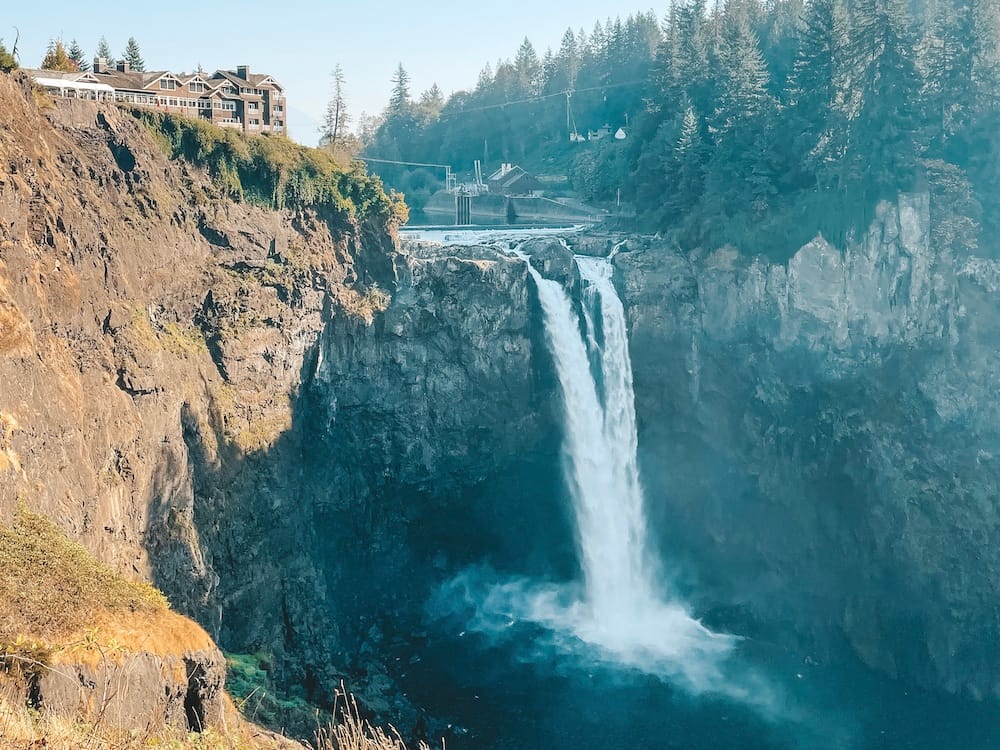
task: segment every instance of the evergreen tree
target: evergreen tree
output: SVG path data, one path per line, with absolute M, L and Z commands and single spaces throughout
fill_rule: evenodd
M 346 133 L 346 129 L 350 119 L 347 108 L 344 92 L 345 80 L 342 68 L 338 62 L 331 75 L 332 81 L 332 95 L 327 107 L 321 132 L 322 134 L 321 143 L 334 148 Z
M 848 40 L 848 18 L 841 0 L 811 0 L 804 13 L 800 37 L 801 41 L 788 86 L 789 105 L 785 119 L 786 132 L 790 134 L 788 168 L 790 173 L 788 182 L 807 186 L 818 180 L 822 186 L 831 183 L 834 162 L 843 155 L 845 123 L 844 103 L 848 98 L 846 60 Z
M 99 41 L 96 52 L 97 58 L 102 58 L 106 60 L 107 64 L 113 66 L 116 62 L 106 38 L 102 36 Z
M 967 0 L 970 4 L 973 29 L 971 48 L 973 55 L 973 79 L 977 92 L 977 109 L 988 109 L 995 106 L 1000 95 L 1000 28 L 1000 0 Z
M 400 62 L 392 79 L 393 87 L 388 108 L 388 112 L 389 116 L 404 114 L 411 107 L 410 91 L 409 89 L 410 77 Z
M 373 148 L 381 158 L 390 159 L 412 160 L 413 152 L 418 135 L 418 126 L 409 88 L 410 77 L 400 62 L 392 79 L 393 87 L 389 104 L 385 111 L 374 142 Z
M 0 72 L 5 73 L 9 73 L 18 67 L 13 51 L 8 51 L 3 42 L 0 38 Z
M 443 93 L 438 85 L 434 83 L 431 88 L 422 93 L 416 105 L 416 109 L 420 122 L 425 126 L 437 120 L 440 116 L 445 104 Z
M 79 72 L 76 64 L 70 59 L 64 46 L 62 40 L 50 40 L 46 55 L 43 60 L 40 67 L 44 69 L 63 72 Z
M 721 70 L 720 90 L 716 115 L 717 128 L 724 134 L 741 121 L 747 121 L 764 112 L 771 100 L 768 89 L 769 77 L 756 35 L 751 29 L 747 15 L 737 10 L 727 17 L 724 25 L 723 44 L 720 56 Z
M 129 64 L 131 70 L 140 72 L 145 71 L 145 64 L 140 51 L 139 45 L 134 37 L 129 37 L 126 48 L 122 55 L 122 59 Z
M 529 39 L 525 38 L 518 51 L 514 61 L 517 80 L 515 96 L 519 98 L 534 96 L 540 93 L 541 83 L 541 66 L 536 52 Z
M 918 153 L 918 135 L 922 81 L 914 62 L 915 41 L 910 32 L 911 26 L 902 0 L 858 0 L 849 44 L 852 84 L 857 101 L 848 129 L 849 142 L 845 160 L 844 187 L 862 186 L 861 196 L 867 204 L 898 189 L 911 189 L 914 177 Z
M 682 220 L 698 203 L 702 195 L 704 187 L 706 148 L 701 134 L 701 124 L 693 107 L 689 105 L 684 110 L 679 135 L 673 157 L 673 170 L 675 177 L 673 189 L 667 196 L 667 207 L 676 220 Z
M 68 56 L 76 65 L 78 70 L 83 71 L 89 71 L 91 67 L 83 50 L 74 38 L 71 42 L 68 52 Z
M 714 119 L 716 134 L 713 154 L 706 180 L 706 190 L 712 211 L 718 211 L 725 217 L 761 215 L 769 208 L 776 189 L 773 183 L 774 169 L 768 163 L 768 137 L 775 104 L 768 91 L 769 76 L 756 35 L 751 28 L 748 15 L 743 8 L 730 6 L 723 17 L 722 46 L 720 51 L 719 94 Z
M 551 88 L 555 91 L 574 89 L 580 65 L 580 52 L 575 34 L 571 29 L 567 29 L 563 36 L 556 59 L 555 85 Z

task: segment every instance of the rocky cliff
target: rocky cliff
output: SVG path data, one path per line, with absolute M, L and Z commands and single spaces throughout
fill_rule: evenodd
M 266 652 L 277 682 L 324 706 L 342 677 L 374 709 L 412 726 L 419 720 L 379 661 L 419 624 L 431 587 L 468 563 L 485 563 L 520 574 L 577 575 L 561 476 L 559 407 L 534 295 L 524 263 L 488 248 L 400 248 L 386 222 L 260 208 L 223 197 L 205 172 L 165 156 L 156 141 L 127 113 L 82 102 L 53 104 L 6 76 L 0 76 L 0 514 L 8 518 L 19 500 L 51 518 L 116 570 L 153 581 L 227 649 Z M 655 529 L 664 555 L 679 571 L 675 582 L 718 624 L 779 639 L 816 659 L 832 658 L 842 639 L 871 666 L 921 684 L 985 696 L 998 686 L 996 580 L 997 341 L 1000 269 L 993 261 L 955 257 L 930 245 L 926 198 L 905 195 L 896 205 L 883 204 L 869 233 L 844 249 L 816 239 L 782 266 L 727 250 L 684 254 L 654 239 L 634 243 L 615 258 L 630 320 L 643 469 Z M 577 292 L 578 277 L 559 243 L 535 249 L 546 270 Z
M 782 266 L 727 250 L 686 254 L 657 242 L 617 256 L 618 274 L 629 308 L 644 475 L 663 550 L 686 571 L 677 584 L 716 604 L 714 619 L 777 634 L 817 660 L 827 659 L 843 640 L 868 664 L 903 679 L 980 697 L 1000 693 L 996 585 L 1000 561 L 996 494 L 1000 430 L 997 410 L 998 266 L 994 261 L 954 256 L 929 243 L 927 196 L 910 195 L 880 206 L 870 231 L 846 248 L 835 248 L 818 237 Z
M 566 519 L 538 498 L 558 492 L 557 477 L 538 468 L 556 460 L 558 447 L 545 364 L 535 361 L 542 345 L 532 322 L 524 265 L 488 250 L 463 254 L 400 252 L 389 225 L 305 211 L 274 211 L 226 199 L 204 171 L 165 157 L 157 141 L 125 111 L 84 102 L 50 102 L 19 80 L 0 75 L 0 515 L 10 516 L 18 500 L 47 516 L 116 570 L 157 583 L 180 611 L 195 617 L 224 648 L 267 652 L 278 682 L 325 706 L 343 676 L 373 709 L 403 710 L 373 653 L 399 618 L 414 620 L 435 577 L 452 564 L 491 557 L 496 564 L 573 556 L 540 540 L 554 524 L 565 531 Z

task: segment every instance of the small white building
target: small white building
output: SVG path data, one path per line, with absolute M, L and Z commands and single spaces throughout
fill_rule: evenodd
M 22 69 L 32 77 L 37 84 L 49 93 L 62 98 L 74 98 L 92 100 L 104 100 L 113 101 L 115 97 L 115 89 L 109 85 L 101 82 L 90 72 L 65 72 L 41 69 Z

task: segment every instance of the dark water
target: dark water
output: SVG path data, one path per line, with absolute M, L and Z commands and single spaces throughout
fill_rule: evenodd
M 399 644 L 398 676 L 410 699 L 443 721 L 431 734 L 444 736 L 449 750 L 565 749 L 600 748 L 703 750 L 924 750 L 1000 748 L 1000 706 L 911 689 L 872 673 L 845 655 L 837 667 L 807 665 L 797 655 L 745 640 L 732 659 L 742 670 L 756 674 L 779 696 L 767 709 L 712 695 L 692 696 L 655 676 L 596 662 L 585 653 L 570 654 L 547 649 L 547 634 L 534 625 L 517 626 L 501 640 L 488 634 L 465 632 L 462 618 L 428 621 L 426 636 Z

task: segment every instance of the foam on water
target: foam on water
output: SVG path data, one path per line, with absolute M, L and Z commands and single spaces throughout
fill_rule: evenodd
M 451 596 L 459 587 L 478 612 L 470 627 L 498 631 L 524 621 L 540 625 L 553 633 L 552 643 L 578 651 L 585 649 L 601 660 L 666 677 L 693 692 L 711 691 L 749 700 L 749 688 L 738 686 L 721 668 L 737 639 L 713 632 L 693 617 L 685 604 L 656 585 L 647 540 L 646 517 L 638 467 L 634 397 L 624 308 L 612 282 L 612 265 L 605 259 L 576 257 L 583 284 L 583 319 L 560 283 L 545 278 L 528 262 L 542 308 L 547 342 L 555 362 L 564 408 L 564 475 L 573 500 L 583 584 L 547 584 L 522 580 L 483 586 L 466 575 L 452 583 Z

